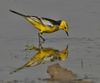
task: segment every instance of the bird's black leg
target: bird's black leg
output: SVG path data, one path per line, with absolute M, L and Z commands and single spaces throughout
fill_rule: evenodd
M 40 33 L 38 33 L 39 43 L 39 49 L 41 45 L 40 34 Z
M 45 40 L 42 36 L 41 34 L 40 37 L 43 41 L 44 44 Z
M 46 40 L 42 37 L 42 33 L 39 33 L 40 38 L 42 39 L 42 43 L 46 42 L 44 41 Z
M 42 43 L 44 43 L 45 39 L 41 36 L 41 33 L 38 33 L 39 42 L 39 46 L 40 50 L 42 47 Z M 42 41 L 41 40 L 42 38 Z

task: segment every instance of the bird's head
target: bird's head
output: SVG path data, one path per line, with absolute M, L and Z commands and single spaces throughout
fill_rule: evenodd
M 68 22 L 65 20 L 61 20 L 59 28 L 60 29 L 64 30 L 66 32 L 67 36 L 69 36 L 68 32 L 69 28 Z
M 67 59 L 68 57 L 68 44 L 67 46 L 64 50 L 60 51 L 59 58 L 59 59 L 63 61 Z

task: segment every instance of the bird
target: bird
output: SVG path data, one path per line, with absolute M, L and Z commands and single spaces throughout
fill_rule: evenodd
M 58 49 L 50 48 L 51 47 L 43 48 L 45 47 L 39 48 L 35 46 L 34 45 L 32 49 L 28 49 L 27 47 L 27 50 L 33 50 L 37 51 L 35 55 L 34 55 L 22 66 L 18 68 L 11 72 L 9 73 L 12 74 L 19 71 L 20 70 L 25 69 L 23 68 L 33 67 L 41 64 L 45 64 L 51 62 L 58 61 L 56 60 L 61 61 L 65 61 L 68 57 L 68 46 L 64 49 L 60 51 Z
M 25 15 L 23 14 L 10 9 L 9 11 L 13 13 L 21 16 L 25 18 L 28 22 L 32 24 L 32 26 L 38 30 L 39 42 L 41 38 L 42 39 L 44 43 L 45 39 L 42 35 L 42 34 L 47 33 L 51 33 L 55 32 L 59 30 L 64 30 L 66 32 L 67 36 L 69 36 L 68 32 L 69 28 L 69 25 L 67 20 L 55 20 L 50 18 L 35 16 L 29 15 Z

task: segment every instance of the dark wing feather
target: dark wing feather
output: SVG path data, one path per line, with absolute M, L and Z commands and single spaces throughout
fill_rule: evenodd
M 40 20 L 42 19 L 37 16 L 28 16 L 30 17 L 34 20 L 35 20 L 43 24 L 44 23 Z
M 56 21 L 52 19 L 48 18 L 45 18 L 43 17 L 41 18 L 50 22 L 54 25 L 59 25 L 61 21 Z

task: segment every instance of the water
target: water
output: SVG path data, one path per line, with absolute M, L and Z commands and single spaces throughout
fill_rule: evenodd
M 100 76 L 99 75 L 100 65 L 99 67 L 100 61 L 100 56 L 99 58 L 100 50 L 99 52 L 100 46 L 98 41 L 100 40 L 99 38 L 92 39 L 88 38 L 67 38 L 69 39 L 61 38 L 57 38 L 55 43 L 55 39 L 51 38 L 52 39 L 47 39 L 47 41 L 42 45 L 46 47 L 51 47 L 60 50 L 64 49 L 66 46 L 67 44 L 69 47 L 69 57 L 66 61 L 62 62 L 59 62 L 61 65 L 67 68 L 68 68 L 78 75 L 78 78 L 85 78 L 83 77 L 88 76 L 88 79 L 90 79 L 94 81 L 99 81 Z M 0 80 L 25 80 L 27 78 L 29 81 L 34 79 L 35 81 L 39 78 L 47 78 L 48 76 L 46 72 L 47 71 L 47 67 L 51 64 L 42 64 L 36 67 L 31 68 L 27 68 L 20 71 L 12 75 L 11 75 L 8 73 L 15 69 L 23 65 L 29 58 L 30 57 L 32 57 L 32 54 L 28 53 L 26 53 L 30 55 L 27 55 L 28 59 L 25 59 L 26 56 L 24 50 L 24 44 L 25 40 L 18 40 L 18 42 L 22 45 L 18 45 L 18 43 L 12 44 L 14 43 L 13 41 L 11 42 L 3 40 L 3 43 L 5 45 L 7 46 L 3 46 L 2 49 L 3 50 L 2 53 L 3 55 L 0 61 L 0 63 L 3 63 L 0 66 Z M 15 46 L 14 47 L 12 46 L 11 45 L 11 44 Z M 7 43 L 9 43 L 10 44 L 6 44 Z M 31 43 L 33 43 L 32 41 Z M 34 43 L 36 43 L 35 41 Z
M 36 83 L 40 83 L 39 82 L 38 78 L 47 78 L 48 74 L 46 73 L 48 65 L 51 65 L 49 64 L 43 64 L 33 68 L 29 68 L 18 72 L 18 73 L 9 76 L 9 72 L 25 63 L 27 59 L 25 58 L 27 54 L 25 53 L 24 49 L 26 44 L 32 43 L 36 45 L 38 45 L 37 30 L 33 29 L 31 25 L 24 21 L 24 19 L 20 17 L 9 12 L 9 9 L 13 9 L 26 14 L 41 16 L 48 17 L 56 19 L 67 19 L 70 25 L 69 37 L 67 38 L 66 39 L 66 35 L 63 31 L 59 31 L 49 35 L 44 35 L 45 39 L 46 37 L 46 42 L 42 45 L 45 47 L 50 47 L 61 50 L 65 48 L 68 44 L 69 48 L 69 57 L 66 61 L 62 62 L 59 62 L 61 65 L 68 68 L 78 75 L 79 78 L 84 78 L 84 76 L 87 77 L 92 80 L 96 83 L 100 83 L 100 65 L 99 67 L 100 61 L 100 11 L 100 1 L 98 0 L 83 0 L 85 1 L 77 0 L 63 0 L 59 1 L 53 0 L 45 0 L 41 1 L 37 0 L 28 0 L 30 1 L 24 0 L 23 1 L 17 0 L 11 0 L 7 1 L 5 0 L 1 0 L 0 3 L 0 12 L 1 10 L 0 19 L 0 80 L 3 81 L 19 80 L 23 82 L 23 81 L 28 80 Z M 27 57 L 31 57 L 35 52 L 34 51 L 31 55 L 29 52 Z

